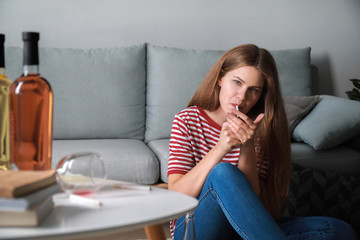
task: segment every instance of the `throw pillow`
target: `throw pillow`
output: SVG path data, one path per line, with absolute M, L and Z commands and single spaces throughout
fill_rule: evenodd
M 334 173 L 326 172 L 304 167 L 297 164 L 293 164 L 289 193 L 288 204 L 285 212 L 285 216 L 329 216 L 344 220 L 350 224 L 360 236 L 360 176 L 346 176 Z
M 295 128 L 302 119 L 304 119 L 307 114 L 315 107 L 319 100 L 319 96 L 299 96 L 295 97 L 291 96 L 284 96 L 283 99 L 284 99 L 285 109 L 287 117 L 290 135 L 292 135 L 293 132 Z
M 324 95 L 320 95 L 320 100 L 316 107 L 295 127 L 292 137 L 297 141 L 302 141 L 310 145 L 316 150 L 323 150 L 331 148 L 343 143 L 360 133 L 360 102 L 333 96 Z

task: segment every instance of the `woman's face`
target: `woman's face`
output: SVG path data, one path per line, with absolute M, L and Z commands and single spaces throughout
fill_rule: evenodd
M 249 66 L 245 66 L 232 70 L 227 73 L 219 80 L 220 92 L 219 98 L 220 102 L 220 106 L 225 113 L 231 113 L 234 108 L 239 105 L 239 111 L 245 114 L 257 103 L 260 98 L 262 94 L 265 80 L 263 76 L 255 67 Z

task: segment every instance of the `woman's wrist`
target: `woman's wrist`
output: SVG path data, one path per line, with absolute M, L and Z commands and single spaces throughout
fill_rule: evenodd
M 219 163 L 222 159 L 231 149 L 229 149 L 226 147 L 222 145 L 218 142 L 214 147 L 212 150 L 218 155 L 219 161 Z

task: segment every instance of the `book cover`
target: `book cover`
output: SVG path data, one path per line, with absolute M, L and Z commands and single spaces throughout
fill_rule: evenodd
M 38 226 L 52 210 L 54 204 L 51 196 L 42 202 L 25 211 L 0 211 L 0 226 L 7 226 L 5 227 L 15 226 L 19 227 L 24 226 Z
M 35 192 L 29 194 L 22 197 L 16 198 L 1 198 L 0 196 L 0 211 L 5 211 L 3 210 L 12 211 L 24 211 L 37 204 L 43 201 L 47 198 L 60 191 L 60 186 L 57 184 L 53 184 L 49 186 L 41 189 Z
M 0 171 L 0 197 L 20 197 L 50 185 L 54 184 L 56 181 L 55 170 L 48 170 L 46 171 Z

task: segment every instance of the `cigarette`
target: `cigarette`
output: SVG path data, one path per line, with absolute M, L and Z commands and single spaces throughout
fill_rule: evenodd
M 90 198 L 77 195 L 73 194 L 70 194 L 69 197 L 70 201 L 84 205 L 96 207 L 98 207 L 102 205 L 102 202 L 98 200 Z
M 127 189 L 138 190 L 151 191 L 151 186 L 141 185 L 125 185 L 117 184 L 113 184 L 113 188 L 122 189 Z
M 237 118 L 241 120 L 245 123 L 246 123 L 241 117 L 237 116 Z M 239 110 L 239 106 L 236 106 L 236 110 L 240 111 Z

